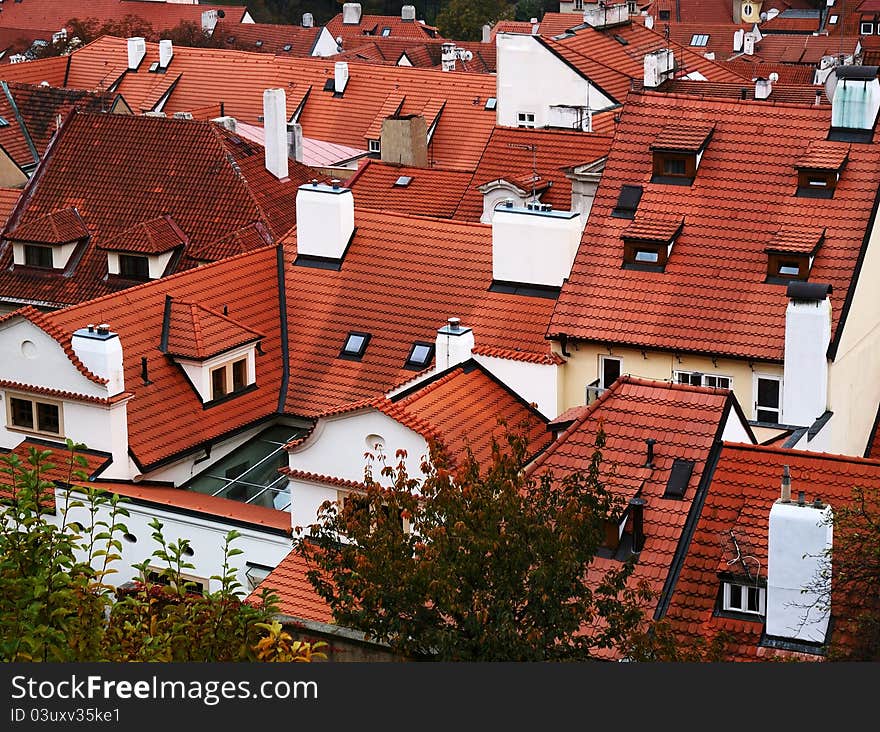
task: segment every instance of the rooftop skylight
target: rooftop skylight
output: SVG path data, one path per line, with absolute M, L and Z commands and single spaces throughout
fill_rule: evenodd
M 405 368 L 417 370 L 421 370 L 427 367 L 433 359 L 435 347 L 433 343 L 421 342 L 416 341 L 413 345 L 405 363 Z
M 412 182 L 413 178 L 412 176 L 401 176 L 397 178 L 393 186 L 400 187 L 407 187 Z
M 707 46 L 709 38 L 709 34 L 693 34 L 690 42 L 690 46 L 703 47 Z
M 359 332 L 350 332 L 346 338 L 341 352 L 339 357 L 355 360 L 360 360 L 363 356 L 370 339 L 371 335 L 367 333 Z

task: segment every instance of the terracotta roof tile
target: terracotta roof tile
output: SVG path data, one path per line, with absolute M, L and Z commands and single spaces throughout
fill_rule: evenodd
M 212 37 L 221 41 L 226 48 L 273 54 L 284 54 L 297 57 L 311 55 L 322 31 L 320 25 L 308 28 L 297 25 L 285 24 L 245 23 L 232 22 L 222 19 L 217 22 L 212 33 Z
M 198 360 L 205 360 L 229 350 L 264 337 L 262 333 L 253 330 L 220 313 L 193 303 L 171 299 L 169 312 L 168 341 L 166 352 L 171 355 Z
M 880 489 L 880 465 L 877 461 L 768 447 L 724 444 L 717 466 L 666 615 L 676 631 L 686 635 L 711 636 L 723 629 L 732 636 L 727 650 L 728 660 L 743 661 L 767 658 L 767 650 L 758 647 L 764 623 L 732 620 L 714 615 L 720 582 L 719 571 L 737 572 L 728 550 L 731 531 L 760 565 L 759 575 L 766 578 L 767 556 L 767 525 L 771 506 L 778 497 L 783 464 L 790 466 L 793 491 L 804 490 L 810 502 L 816 496 L 836 509 L 851 500 L 853 486 Z M 835 620 L 832 640 L 846 646 L 851 639 L 852 599 L 836 593 L 832 598 L 832 610 Z M 820 660 L 818 656 L 804 656 L 805 660 Z M 754 573 L 759 564 L 749 566 Z
M 623 376 L 588 407 L 580 407 L 562 416 L 574 423 L 528 468 L 531 474 L 538 476 L 548 473 L 560 476 L 587 469 L 594 453 L 596 436 L 600 427 L 605 431 L 606 442 L 601 451 L 600 480 L 625 506 L 630 499 L 638 495 L 645 500 L 644 524 L 645 542 L 630 582 L 645 581 L 658 596 L 664 585 L 698 486 L 701 482 L 712 447 L 722 430 L 731 396 L 729 391 L 650 381 Z M 691 460 L 694 466 L 682 499 L 663 498 L 675 459 Z M 616 560 L 597 556 L 591 568 L 597 574 L 620 564 Z M 655 439 L 653 468 L 646 466 L 645 440 L 648 436 Z
M 27 130 L 18 113 L 13 100 L 9 98 L 8 85 L 5 85 L 0 94 L 0 118 L 3 122 L 0 126 L 0 146 L 19 168 L 25 169 L 29 166 L 34 166 L 38 161 L 38 154 L 27 134 Z
M 214 261 L 250 251 L 271 244 L 272 240 L 271 235 L 263 224 L 258 222 L 246 226 L 232 233 L 217 240 L 198 247 L 194 246 L 189 250 L 189 255 L 194 259 L 202 261 Z
M 622 231 L 621 238 L 625 240 L 659 242 L 669 242 L 679 233 L 684 224 L 683 216 L 678 218 L 657 216 L 653 217 L 643 217 L 637 215 L 636 219 Z
M 134 252 L 146 254 L 162 254 L 187 243 L 187 238 L 170 216 L 161 216 L 138 224 L 123 232 L 103 241 L 97 248 L 113 251 Z
M 664 127 L 649 146 L 650 150 L 666 150 L 688 152 L 700 152 L 708 142 L 714 130 L 714 124 L 692 125 L 674 123 Z
M 16 81 L 31 84 L 39 84 L 44 81 L 55 87 L 64 87 L 67 74 L 68 62 L 68 57 L 58 56 L 37 61 L 15 64 L 0 64 L 0 77 L 7 81 Z
M 313 587 L 306 577 L 307 572 L 315 568 L 294 549 L 263 581 L 257 589 L 251 594 L 250 599 L 257 599 L 264 588 L 274 590 L 279 600 L 279 612 L 295 618 L 325 623 L 333 623 L 333 618 L 329 605 L 317 595 Z
M 746 56 L 739 56 L 727 61 L 718 61 L 719 65 L 723 66 L 741 75 L 746 79 L 768 78 L 772 72 L 778 75 L 778 82 L 774 84 L 774 90 L 780 85 L 801 85 L 810 86 L 814 92 L 821 90 L 812 85 L 815 71 L 815 67 L 775 62 L 768 63 L 756 60 Z M 825 103 L 830 103 L 825 96 Z M 822 88 L 823 96 L 824 98 L 824 88 Z
M 0 248 L 0 298 L 20 302 L 38 302 L 54 306 L 75 303 L 115 291 L 121 285 L 107 280 L 107 254 L 99 248 L 121 235 L 130 244 L 140 224 L 169 215 L 201 258 L 229 250 L 229 246 L 215 246 L 216 242 L 261 221 L 273 238 L 285 234 L 294 224 L 296 187 L 313 177 L 312 170 L 291 160 L 289 178 L 281 182 L 265 170 L 263 148 L 235 137 L 212 123 L 128 115 L 76 113 L 70 118 L 28 186 L 25 200 L 15 215 L 13 236 L 74 237 L 83 222 L 92 236 L 80 259 L 71 261 L 72 270 L 64 277 L 14 271 L 11 246 Z M 74 226 L 73 208 L 82 220 L 73 230 L 55 233 L 60 210 L 67 210 L 62 219 Z M 193 267 L 197 261 L 184 250 L 176 265 L 178 271 Z
M 771 252 L 781 252 L 807 254 L 813 255 L 821 244 L 825 235 L 825 228 L 807 228 L 791 227 L 779 231 L 773 236 L 767 246 L 766 251 Z
M 22 190 L 17 188 L 10 188 L 0 187 L 0 229 L 5 229 L 6 223 L 21 195 Z
M 444 218 L 452 218 L 473 177 L 473 172 L 438 168 L 417 168 L 386 164 L 373 160 L 368 160 L 347 184 L 352 188 L 357 206 L 366 208 L 394 210 L 403 213 Z M 401 178 L 411 179 L 404 185 L 396 185 Z
M 796 35 L 776 34 L 766 36 L 756 44 L 754 60 L 766 62 L 778 62 L 816 66 L 823 56 L 837 56 L 841 54 L 853 54 L 859 43 L 859 36 Z
M 812 266 L 810 281 L 833 284 L 832 309 L 835 331 L 862 245 L 880 177 L 880 154 L 875 144 L 854 145 L 833 199 L 821 200 L 796 197 L 797 178 L 796 163 L 814 140 L 825 140 L 830 124 L 829 108 L 645 93 L 629 96 L 570 277 L 562 289 L 548 335 L 564 334 L 581 339 L 780 361 L 783 357 L 785 288 L 766 282 L 766 247 L 776 233 L 791 226 L 826 229 L 825 241 Z M 637 215 L 682 215 L 688 220 L 662 273 L 621 269 L 623 246 L 619 234 L 631 222 L 611 216 L 623 184 L 644 186 Z M 672 123 L 716 124 L 692 186 L 673 186 L 652 182 L 652 159 L 649 147 L 660 130 Z M 752 113 L 761 115 L 762 136 L 753 136 Z M 766 139 L 774 140 L 772 157 L 767 154 Z M 691 317 L 695 309 L 702 314 L 698 321 Z
M 17 226 L 5 235 L 11 241 L 25 241 L 49 244 L 65 244 L 89 237 L 89 232 L 78 212 L 73 206 L 61 209 L 54 210 L 38 218 L 32 219 L 27 223 Z
M 795 166 L 799 168 L 838 171 L 842 168 L 848 157 L 851 148 L 851 144 L 821 140 L 814 140 L 810 144 L 806 152 L 795 162 Z
M 0 458 L 5 457 L 17 456 L 25 470 L 34 468 L 28 461 L 31 448 L 40 452 L 48 450 L 51 454 L 46 462 L 54 467 L 47 468 L 45 463 L 40 472 L 40 479 L 62 483 L 75 480 L 74 471 L 83 471 L 90 479 L 99 474 L 112 461 L 109 454 L 86 449 L 78 450 L 76 454 L 86 460 L 86 466 L 80 466 L 72 461 L 66 445 L 45 440 L 29 438 L 24 440 L 11 449 L 0 448 Z M 7 473 L 0 472 L 0 498 L 7 498 L 11 496 L 13 487 L 12 477 Z M 0 461 L 0 467 L 7 468 L 7 464 Z
M 345 46 L 356 43 L 358 39 L 367 36 L 381 37 L 384 29 L 390 29 L 389 37 L 394 38 L 427 39 L 440 38 L 437 28 L 422 23 L 418 21 L 405 21 L 399 16 L 377 15 L 363 14 L 357 24 L 343 23 L 343 13 L 339 13 L 326 23 L 326 27 L 334 39 L 342 37 Z

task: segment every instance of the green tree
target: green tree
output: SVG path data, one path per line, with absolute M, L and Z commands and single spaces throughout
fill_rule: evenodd
M 450 0 L 446 7 L 437 14 L 436 21 L 437 26 L 444 37 L 457 40 L 480 41 L 482 34 L 482 28 L 484 24 L 494 25 L 498 21 L 514 17 L 515 6 L 506 0 Z
M 120 496 L 86 488 L 69 489 L 72 483 L 85 480 L 82 446 L 68 441 L 65 465 L 60 470 L 51 460 L 53 451 L 31 448 L 24 460 L 13 454 L 0 460 L 0 661 L 176 661 L 311 660 L 322 655 L 307 643 L 293 644 L 270 622 L 277 609 L 277 597 L 265 591 L 257 604 L 247 603 L 230 560 L 242 551 L 232 546 L 240 533 L 230 530 L 221 548 L 216 592 L 200 594 L 183 578 L 189 569 L 189 541 L 167 542 L 160 521 L 151 522 L 156 548 L 149 559 L 136 566 L 143 580 L 117 589 L 108 581 L 122 557 L 121 535 L 128 531 L 123 520 L 129 515 Z M 65 477 L 60 482 L 62 500 L 56 501 L 56 483 L 46 477 L 61 472 Z M 81 523 L 68 521 L 74 509 L 90 517 Z M 152 580 L 146 567 L 161 567 L 159 581 Z
M 320 508 L 316 522 L 295 547 L 315 565 L 308 579 L 332 609 L 337 624 L 361 630 L 405 656 L 448 660 L 554 660 L 590 658 L 596 650 L 615 647 L 645 621 L 641 603 L 650 596 L 645 588 L 626 585 L 634 565 L 626 562 L 590 583 L 586 572 L 602 542 L 606 519 L 619 517 L 619 508 L 598 477 L 604 436 L 600 434 L 589 470 L 564 476 L 526 477 L 521 469 L 528 449 L 524 437 L 510 433 L 503 445 L 494 444 L 491 463 L 483 470 L 469 451 L 456 467 L 439 444 L 433 445 L 420 482 L 407 474 L 401 452 L 396 465 L 382 466 L 381 475 L 391 483 L 384 488 L 367 469 L 364 494 L 341 504 L 327 502 Z

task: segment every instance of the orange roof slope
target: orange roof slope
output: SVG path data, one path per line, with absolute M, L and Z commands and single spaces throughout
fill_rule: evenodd
M 420 40 L 381 37 L 366 37 L 351 42 L 343 52 L 334 56 L 334 60 L 346 60 L 395 65 L 405 56 L 413 67 L 436 68 L 442 66 L 442 46 L 446 41 L 442 39 Z M 457 58 L 454 70 L 478 73 L 495 73 L 497 64 L 497 55 L 495 45 L 475 42 L 463 42 L 455 41 L 456 47 L 472 52 L 473 56 L 470 60 Z
M 853 486 L 880 489 L 880 463 L 862 459 L 757 446 L 748 446 L 725 443 L 666 614 L 676 632 L 685 635 L 709 637 L 723 630 L 732 635 L 732 643 L 727 649 L 729 660 L 759 660 L 774 653 L 758 646 L 764 623 L 719 617 L 714 614 L 720 582 L 719 571 L 737 572 L 730 565 L 725 543 L 718 540 L 733 533 L 743 549 L 760 563 L 760 577 L 766 579 L 768 522 L 771 506 L 779 496 L 783 465 L 790 466 L 793 496 L 799 490 L 805 491 L 809 502 L 816 496 L 835 509 L 850 501 Z M 832 610 L 835 620 L 832 637 L 845 642 L 848 622 L 851 618 L 844 598 L 833 595 Z
M 733 402 L 730 391 L 650 381 L 623 376 L 593 404 L 567 416 L 575 421 L 528 470 L 535 475 L 550 473 L 559 477 L 588 468 L 594 452 L 596 436 L 600 427 L 605 431 L 606 442 L 601 451 L 600 478 L 606 488 L 621 500 L 623 509 L 629 500 L 637 496 L 645 500 L 644 515 L 645 540 L 631 582 L 646 581 L 658 596 L 663 588 L 692 503 L 700 488 L 712 448 L 721 435 Z M 693 461 L 693 468 L 682 498 L 663 498 L 675 459 Z M 620 563 L 608 557 L 597 556 L 591 568 L 600 576 Z M 647 467 L 645 438 L 655 438 L 653 467 Z
M 809 281 L 833 284 L 832 310 L 836 332 L 868 225 L 880 175 L 880 151 L 876 144 L 853 145 L 833 199 L 821 200 L 795 197 L 797 178 L 796 163 L 815 140 L 825 140 L 830 124 L 829 107 L 800 107 L 792 105 L 643 93 L 629 96 L 571 275 L 559 298 L 548 333 L 588 340 L 777 361 L 783 358 L 785 308 L 788 302 L 783 285 L 766 283 L 768 242 L 780 231 L 793 225 L 826 229 L 825 240 L 814 261 Z M 623 184 L 644 186 L 637 216 L 669 215 L 684 216 L 686 220 L 663 272 L 624 270 L 621 234 L 631 221 L 611 216 Z M 675 186 L 652 182 L 651 144 L 666 124 L 683 122 L 716 124 L 692 186 Z M 756 114 L 761 117 L 761 135 L 754 135 Z M 767 141 L 773 139 L 772 155 L 768 154 Z M 845 149 L 849 143 L 831 143 Z
M 837 56 L 841 54 L 853 54 L 860 41 L 858 36 L 797 35 L 797 36 L 781 34 L 766 36 L 756 44 L 754 59 L 765 62 L 780 62 L 794 64 L 803 64 L 814 66 L 825 56 Z
M 11 159 L 13 163 L 23 170 L 35 166 L 38 161 L 38 153 L 28 138 L 26 128 L 17 113 L 16 109 L 4 83 L 3 87 L 0 91 L 0 116 L 5 124 L 0 125 L 0 147 Z
M 387 37 L 395 38 L 422 39 L 441 38 L 437 28 L 422 23 L 417 20 L 413 21 L 404 21 L 400 16 L 376 15 L 363 14 L 358 24 L 343 23 L 343 14 L 339 13 L 326 23 L 326 27 L 335 40 L 341 36 L 345 48 L 357 42 L 359 38 L 366 36 L 373 36 L 382 37 L 384 30 L 388 29 Z
M 50 244 L 63 244 L 75 241 L 89 236 L 89 232 L 75 207 L 68 207 L 61 209 L 57 209 L 37 218 L 32 218 L 26 223 L 17 226 L 6 235 L 11 241 L 29 241 Z
M 0 64 L 0 78 L 7 81 L 15 81 L 32 84 L 39 84 L 45 81 L 54 87 L 65 87 L 69 58 L 65 55 L 23 63 L 13 64 Z
M 88 323 L 109 322 L 112 330 L 118 333 L 124 348 L 126 389 L 135 395 L 128 404 L 129 444 L 135 460 L 144 467 L 259 421 L 276 412 L 285 368 L 281 347 L 277 249 L 265 247 L 258 250 L 41 316 L 54 329 L 51 334 L 65 347 L 69 347 L 72 332 Z M 262 354 L 256 357 L 257 388 L 240 397 L 229 399 L 206 410 L 184 374 L 161 350 L 166 295 L 218 313 L 227 307 L 228 317 L 264 335 Z M 141 371 L 141 358 L 146 358 L 149 383 L 144 382 Z
M 372 160 L 368 160 L 353 179 L 346 184 L 352 188 L 357 206 L 365 208 L 394 210 L 401 213 L 442 218 L 452 218 L 473 176 L 473 172 L 438 168 L 417 168 L 391 165 Z
M 263 222 L 276 237 L 285 234 L 294 223 L 296 187 L 313 176 L 307 167 L 291 161 L 289 178 L 281 182 L 265 170 L 263 148 L 231 135 L 212 123 L 139 116 L 77 113 L 69 121 L 28 186 L 26 200 L 11 224 L 17 229 L 16 236 L 22 236 L 38 222 L 62 209 L 75 208 L 92 237 L 80 260 L 73 259 L 67 276 L 27 274 L 13 269 L 11 246 L 0 250 L 0 297 L 17 301 L 69 305 L 114 291 L 121 283 L 107 282 L 107 255 L 97 247 L 139 226 L 168 214 L 194 247 L 210 244 L 255 222 Z M 196 265 L 185 249 L 176 267 L 179 271 Z
M 229 22 L 225 20 L 219 20 L 212 33 L 212 37 L 219 40 L 226 48 L 273 54 L 286 54 L 292 56 L 310 56 L 316 44 L 322 29 L 319 25 L 308 28 L 296 25 Z
M 607 155 L 613 138 L 609 134 L 585 133 L 573 131 L 496 127 L 481 157 L 470 186 L 455 214 L 455 218 L 462 220 L 479 221 L 483 211 L 483 195 L 477 187 L 502 178 L 509 181 L 524 175 L 530 178 L 536 171 L 542 186 L 550 185 L 539 198 L 559 210 L 568 210 L 571 205 L 571 181 L 565 176 L 565 169 L 593 162 Z
M 486 465 L 491 461 L 493 440 L 500 444 L 504 442 L 505 427 L 523 433 L 528 441 L 529 456 L 538 453 L 553 440 L 546 427 L 546 419 L 476 363 L 471 361 L 450 371 L 443 376 L 390 399 L 381 400 L 375 404 L 382 411 L 427 438 L 437 437 L 447 446 L 453 459 L 462 458 L 469 447 L 479 464 Z
M 553 304 L 553 300 L 488 291 L 492 281 L 492 238 L 489 226 L 363 210 L 355 210 L 356 231 L 339 271 L 291 265 L 295 257 L 296 232 L 291 232 L 285 254 L 290 336 L 290 385 L 286 402 L 289 413 L 311 418 L 363 399 L 372 399 L 411 378 L 414 374 L 404 366 L 414 341 L 435 342 L 437 330 L 451 317 L 460 317 L 463 326 L 473 328 L 476 353 L 488 348 L 497 356 L 555 363 L 543 335 Z M 337 358 L 349 331 L 366 332 L 372 335 L 362 360 L 353 361 Z
M 8 219 L 19 199 L 22 192 L 22 189 L 0 187 L 0 227 L 4 227 Z
M 315 568 L 294 549 L 263 581 L 256 590 L 252 592 L 249 599 L 258 599 L 264 588 L 274 590 L 277 596 L 279 613 L 295 618 L 324 623 L 333 623 L 332 613 L 329 606 L 316 592 L 306 576 L 307 572 Z

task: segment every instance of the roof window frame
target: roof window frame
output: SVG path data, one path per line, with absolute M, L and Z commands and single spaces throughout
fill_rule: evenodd
M 415 341 L 412 345 L 403 368 L 410 370 L 421 371 L 429 367 L 434 358 L 436 345 L 432 342 L 424 341 Z M 413 360 L 416 349 L 421 347 L 428 348 L 428 353 L 426 358 L 420 361 Z
M 361 361 L 365 353 L 371 339 L 371 334 L 361 331 L 349 331 L 346 335 L 339 353 L 338 358 L 346 360 Z M 360 345 L 357 349 L 349 348 L 349 341 L 354 337 L 359 337 L 363 339 Z

